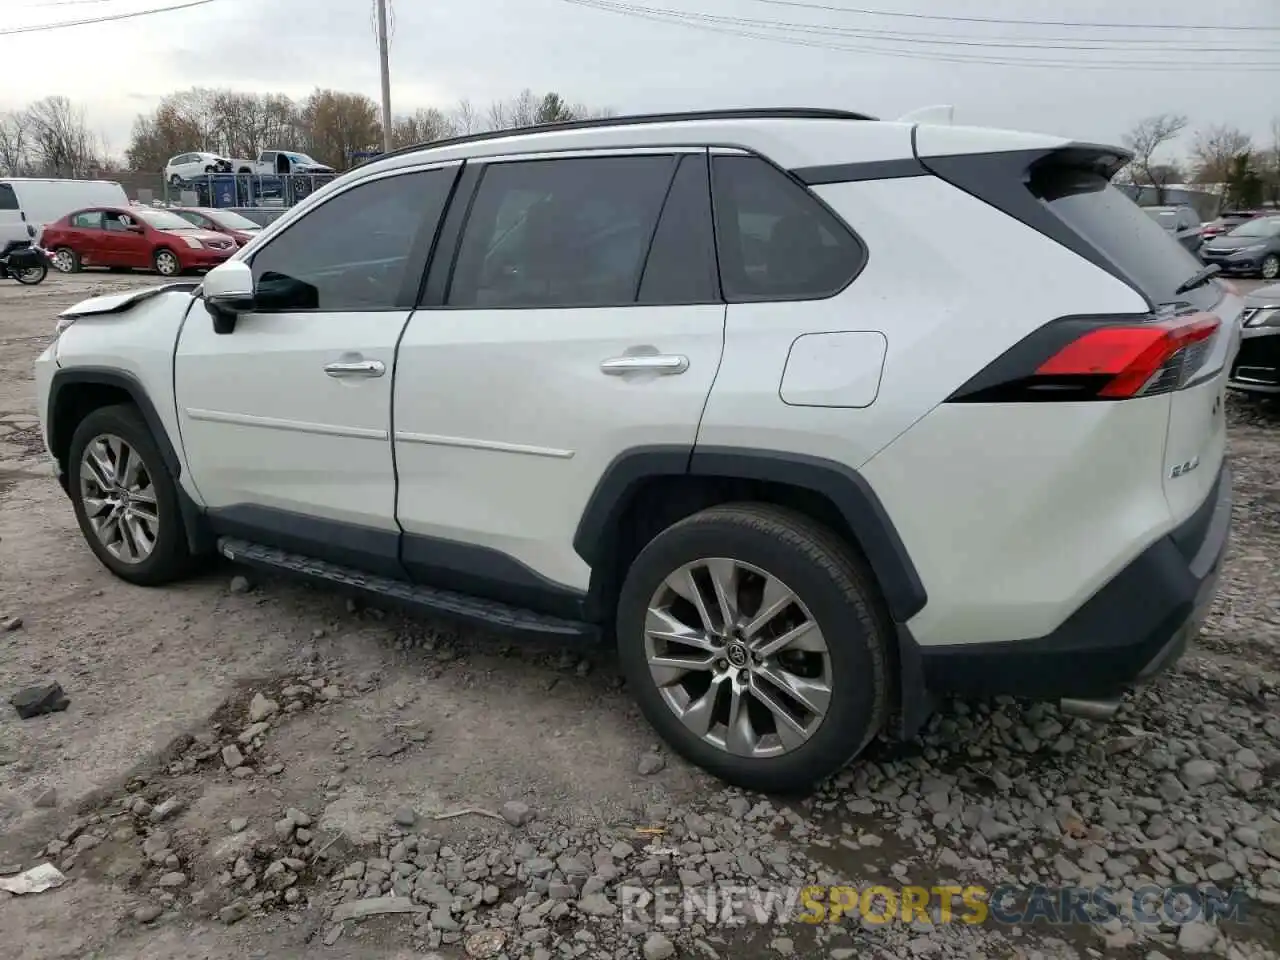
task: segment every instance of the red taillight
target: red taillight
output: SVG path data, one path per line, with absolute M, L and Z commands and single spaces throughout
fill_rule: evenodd
M 1091 331 L 1054 354 L 1035 371 L 1038 376 L 1057 377 L 1088 377 L 1107 376 L 1109 381 L 1096 392 L 1099 397 L 1121 399 L 1136 396 L 1150 383 L 1154 387 L 1163 385 L 1164 377 L 1156 379 L 1161 370 L 1173 364 L 1179 366 L 1179 376 L 1167 389 L 1175 389 L 1184 379 L 1185 357 L 1179 355 L 1184 349 L 1213 337 L 1220 324 L 1219 318 L 1212 314 L 1195 314 L 1183 318 L 1131 326 L 1105 327 Z
M 1117 400 L 1166 393 L 1184 386 L 1202 369 L 1211 352 L 1213 339 L 1222 321 L 1213 313 L 1197 313 L 1162 320 L 1133 317 L 1070 317 L 1047 324 L 1009 350 L 951 395 L 950 402 L 1011 402 Z

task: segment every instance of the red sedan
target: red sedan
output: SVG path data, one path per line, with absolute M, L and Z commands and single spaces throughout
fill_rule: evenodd
M 239 246 L 244 246 L 262 230 L 261 225 L 233 211 L 214 208 L 175 208 L 172 211 L 195 226 L 232 237 Z
M 223 262 L 237 250 L 236 241 L 224 235 L 198 228 L 186 220 L 166 210 L 143 207 L 127 208 L 89 208 L 74 212 L 48 225 L 39 238 L 39 245 L 50 253 L 54 267 L 63 272 L 74 272 L 85 266 L 152 269 L 164 276 L 175 276 L 185 271 L 211 268 Z

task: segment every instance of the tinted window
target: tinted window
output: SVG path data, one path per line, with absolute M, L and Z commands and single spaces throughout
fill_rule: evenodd
M 748 301 L 821 298 L 836 294 L 850 282 L 865 261 L 865 252 L 859 240 L 806 189 L 763 160 L 754 157 L 722 156 L 713 158 L 712 177 L 721 282 L 727 301 Z
M 1094 246 L 1156 305 L 1180 300 L 1204 307 L 1217 301 L 1218 292 L 1211 283 L 1187 294 L 1175 294 L 1176 288 L 1204 266 L 1197 258 L 1148 217 L 1140 207 L 1102 176 L 1087 170 L 1070 167 L 1054 167 L 1032 175 L 1031 190 L 1060 219 Z
M 719 286 L 716 272 L 713 227 L 706 154 L 684 156 L 671 185 L 648 256 L 639 290 L 638 302 L 646 305 L 707 303 L 720 301 Z
M 465 228 L 447 300 L 448 305 L 479 307 L 566 307 L 634 304 L 642 267 L 664 197 L 673 174 L 673 156 L 621 156 L 497 163 L 486 169 Z
M 347 190 L 304 215 L 253 257 L 252 266 L 259 305 L 265 310 L 394 310 L 403 281 L 414 279 L 405 276 L 412 252 L 416 263 L 421 265 L 456 176 L 456 167 L 381 178 Z
M 20 209 L 16 194 L 12 186 L 5 183 L 0 183 L 0 210 L 16 210 Z
M 71 220 L 71 226 L 79 228 L 102 228 L 103 214 L 99 211 L 88 211 L 80 213 L 74 215 Z

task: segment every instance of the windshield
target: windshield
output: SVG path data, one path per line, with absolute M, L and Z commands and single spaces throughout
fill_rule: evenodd
M 1170 211 L 1146 210 L 1147 214 L 1159 224 L 1166 229 L 1173 229 L 1176 224 L 1177 217 L 1175 213 Z
M 318 162 L 309 156 L 304 154 L 292 153 L 287 155 L 292 162 L 306 164 L 318 165 Z
M 1280 224 L 1280 218 L 1264 218 L 1247 221 L 1228 232 L 1230 237 L 1267 237 L 1275 235 Z
M 219 211 L 215 216 L 208 218 L 228 229 L 247 231 L 255 231 L 261 229 L 260 225 L 239 214 L 228 211 Z
M 130 211 L 133 216 L 149 225 L 155 229 L 167 231 L 196 229 L 192 223 L 169 211 L 135 209 Z

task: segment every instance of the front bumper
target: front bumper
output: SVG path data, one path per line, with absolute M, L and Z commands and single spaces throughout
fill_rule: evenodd
M 183 269 L 203 269 L 215 267 L 225 262 L 236 252 L 236 247 L 229 250 L 200 250 L 192 249 L 180 255 L 180 259 Z
M 1253 328 L 1245 327 L 1239 351 L 1229 373 L 1228 386 L 1241 391 L 1268 394 L 1280 393 L 1280 328 L 1263 327 Z
M 1215 599 L 1231 521 L 1232 485 L 1229 464 L 1225 463 L 1208 498 L 1191 518 L 1143 552 L 1052 633 L 1044 637 L 1010 642 L 917 647 L 924 685 L 930 694 L 982 697 L 1004 694 L 1034 700 L 1115 698 L 1134 685 L 1149 680 L 1177 660 L 1200 629 Z
M 1260 272 L 1262 260 L 1265 259 L 1266 253 L 1235 257 L 1217 257 L 1207 254 L 1203 248 L 1199 252 L 1200 259 L 1206 264 L 1214 264 L 1218 265 L 1223 274 L 1236 275 L 1246 275 Z

